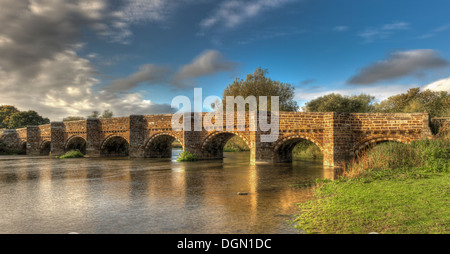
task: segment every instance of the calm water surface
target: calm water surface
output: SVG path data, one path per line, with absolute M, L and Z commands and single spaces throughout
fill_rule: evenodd
M 174 233 L 215 233 L 219 234 L 234 233 L 259 234 L 298 233 L 289 222 L 297 211 L 296 204 L 312 198 L 313 193 L 311 188 L 294 188 L 292 184 L 306 183 L 319 178 L 333 178 L 332 170 L 322 168 L 322 161 L 301 161 L 283 164 L 267 164 L 249 165 L 249 153 L 226 153 L 223 161 L 176 162 L 175 158 L 179 151 L 173 151 L 173 159 L 90 158 L 61 160 L 44 157 L 0 156 L 0 233 L 52 233 L 63 234 L 71 232 L 86 233 Z M 238 196 L 239 192 L 249 194 Z

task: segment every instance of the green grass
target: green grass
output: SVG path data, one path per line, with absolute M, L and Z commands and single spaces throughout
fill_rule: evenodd
M 196 161 L 197 159 L 195 155 L 187 151 L 182 151 L 184 152 L 179 153 L 177 160 L 179 162 L 192 161 Z
M 60 156 L 56 156 L 56 158 L 62 159 L 73 158 L 80 158 L 84 157 L 84 154 L 82 153 L 78 150 L 73 150 L 66 152 L 64 155 Z
M 309 233 L 356 234 L 365 234 L 372 232 L 398 234 L 450 234 L 450 183 L 449 144 L 448 140 L 428 140 L 415 142 L 410 145 L 394 144 L 380 144 L 347 167 L 343 176 L 337 180 L 320 183 L 316 189 L 316 198 L 310 201 L 299 204 L 300 211 L 295 221 L 296 228 L 300 229 Z

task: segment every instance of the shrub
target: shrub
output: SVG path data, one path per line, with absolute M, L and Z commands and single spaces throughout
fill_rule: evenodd
M 184 151 L 182 152 L 178 155 L 177 161 L 179 162 L 186 161 L 196 161 L 197 159 L 195 155 L 187 151 Z

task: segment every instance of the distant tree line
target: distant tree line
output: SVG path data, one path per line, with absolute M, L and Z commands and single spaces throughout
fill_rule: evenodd
M 308 112 L 338 112 L 342 113 L 346 112 L 361 113 L 371 113 L 375 112 L 384 113 L 411 113 L 428 112 L 431 117 L 450 117 L 450 94 L 445 91 L 437 91 L 425 90 L 423 91 L 419 88 L 413 88 L 404 93 L 392 96 L 380 102 L 375 102 L 375 97 L 364 94 L 349 96 L 345 96 L 333 93 L 317 98 L 306 103 L 302 110 Z
M 87 118 L 99 118 L 97 119 L 104 118 L 111 118 L 115 115 L 114 114 L 112 111 L 108 110 L 104 110 L 102 114 L 101 115 L 99 111 L 93 111 Z M 70 116 L 63 118 L 64 123 L 65 122 L 72 121 L 85 120 L 86 118 L 81 116 Z

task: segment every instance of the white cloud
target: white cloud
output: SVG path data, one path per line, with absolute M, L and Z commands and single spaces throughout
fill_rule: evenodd
M 445 91 L 450 93 L 450 77 L 448 78 L 442 79 L 431 83 L 422 87 L 422 90 L 426 90 L 428 89 L 432 91 Z

